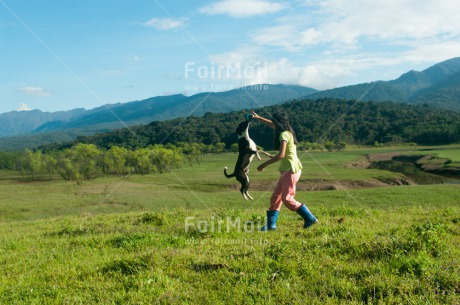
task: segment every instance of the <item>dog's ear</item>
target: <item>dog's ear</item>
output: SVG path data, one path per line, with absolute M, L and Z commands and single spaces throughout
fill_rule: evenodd
M 247 127 L 247 123 L 249 122 L 243 121 L 242 123 L 241 121 L 236 129 L 236 133 L 241 134 Z

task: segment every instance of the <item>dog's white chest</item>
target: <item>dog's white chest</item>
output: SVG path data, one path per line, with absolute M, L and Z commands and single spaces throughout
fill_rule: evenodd
M 249 146 L 251 150 L 256 151 L 257 149 L 257 147 L 255 143 L 252 139 L 248 138 L 247 139 L 249 143 Z

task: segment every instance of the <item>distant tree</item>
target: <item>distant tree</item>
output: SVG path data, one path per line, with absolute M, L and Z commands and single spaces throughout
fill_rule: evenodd
M 225 148 L 225 143 L 221 142 L 217 143 L 216 142 L 215 148 L 216 146 L 216 151 L 217 153 L 221 153 L 224 152 Z
M 177 149 L 177 146 L 172 143 L 168 143 L 162 146 L 165 146 L 163 147 L 170 150 L 174 150 Z
M 168 149 L 158 146 L 159 147 L 154 147 L 150 149 L 149 157 L 153 165 L 157 168 L 160 173 L 163 173 L 169 171 L 174 167 L 180 167 L 182 160 L 182 155 L 179 150 L 174 149 Z
M 102 153 L 98 161 L 98 163 L 101 168 L 102 173 L 107 174 L 111 174 L 114 170 L 114 161 L 112 157 L 110 156 L 109 151 L 107 151 Z
M 156 172 L 157 170 L 155 165 L 153 165 L 150 159 L 150 150 L 146 148 L 139 148 L 134 151 L 130 154 L 129 163 L 134 169 L 136 173 L 144 175 L 145 174 L 149 174 L 152 172 Z
M 65 180 L 78 180 L 79 177 L 78 166 L 73 160 L 72 151 L 69 149 L 58 154 L 57 159 L 57 171 L 61 177 Z
M 203 155 L 202 154 L 202 152 L 200 148 L 200 145 L 195 143 L 193 144 L 184 143 L 182 147 L 182 151 L 188 161 L 190 166 L 193 166 L 193 162 L 195 161 L 199 164 L 200 164 L 199 160 L 199 156 Z
M 325 147 L 322 145 L 318 143 L 314 143 L 306 141 L 300 141 L 297 146 L 299 150 L 304 151 L 321 151 L 325 150 Z M 332 149 L 334 149 L 333 147 Z
M 7 169 L 11 170 L 16 169 L 17 160 L 19 159 L 20 155 L 20 153 L 16 152 L 6 152 L 0 151 L 0 169 Z
M 206 145 L 204 148 L 204 153 L 216 153 L 217 151 L 217 150 L 216 146 L 215 146 L 211 144 L 210 145 Z
M 345 142 L 339 142 L 338 145 L 337 143 L 335 148 L 337 151 L 341 151 L 345 150 L 345 149 L 347 145 L 347 143 Z
M 335 143 L 331 141 L 327 141 L 324 145 L 324 146 L 329 152 L 333 151 L 336 147 Z
M 22 175 L 29 175 L 36 178 L 46 173 L 46 168 L 45 163 L 43 159 L 41 151 L 34 152 L 27 148 L 26 150 L 20 159 L 19 164 L 20 162 L 20 168 Z
M 99 161 L 103 173 L 108 174 L 114 173 L 120 175 L 126 172 L 126 166 L 129 153 L 127 149 L 123 147 L 112 146 L 109 150 L 101 154 Z
M 85 179 L 90 179 L 94 178 L 95 172 L 96 174 L 98 157 L 99 157 L 101 153 L 99 149 L 93 144 L 86 144 L 80 143 L 75 146 L 71 148 L 71 154 L 72 160 L 78 165 L 79 171 Z
M 231 151 L 235 153 L 237 153 L 239 149 L 239 148 L 237 143 L 233 143 L 230 147 L 230 151 Z
M 325 149 L 326 148 L 322 145 L 318 143 L 312 143 L 312 149 L 310 150 L 317 151 L 324 151 Z
M 52 175 L 56 173 L 57 163 L 57 159 L 55 155 L 49 154 L 44 154 L 42 155 L 42 159 L 44 170 L 44 171 L 51 179 Z

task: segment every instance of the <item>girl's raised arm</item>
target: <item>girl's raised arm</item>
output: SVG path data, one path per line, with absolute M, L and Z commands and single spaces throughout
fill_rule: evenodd
M 258 120 L 268 125 L 274 129 L 276 128 L 276 127 L 272 120 L 268 119 L 265 118 L 260 116 L 253 111 L 251 111 L 251 113 L 253 116 L 253 118 Z

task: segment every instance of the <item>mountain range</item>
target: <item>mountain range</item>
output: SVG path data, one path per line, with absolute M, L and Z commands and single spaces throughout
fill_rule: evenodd
M 308 96 L 309 99 L 328 98 L 335 98 L 366 101 L 373 101 L 378 102 L 391 101 L 399 103 L 418 104 L 426 104 L 434 108 L 437 108 L 456 111 L 460 111 L 460 56 L 437 64 L 427 69 L 420 72 L 413 70 L 405 73 L 395 80 L 385 81 L 378 81 L 321 91 Z
M 192 115 L 199 116 L 207 112 L 219 113 L 249 108 L 257 108 L 281 103 L 290 100 L 309 95 L 318 91 L 311 88 L 299 86 L 275 85 L 262 84 L 244 87 L 224 92 L 215 93 L 211 92 L 201 93 L 188 97 L 181 94 L 155 97 L 139 101 L 115 104 L 109 104 L 89 110 L 79 109 L 49 113 L 38 110 L 26 111 L 16 111 L 0 114 L 0 137 L 18 135 L 33 134 L 66 130 L 87 134 L 121 128 L 131 125 L 145 124 L 157 120 L 165 120 Z
M 435 108 L 460 111 L 460 56 L 437 64 L 423 71 L 410 71 L 393 80 L 387 81 L 378 81 L 348 86 L 321 91 L 302 86 L 261 84 L 245 87 L 223 92 L 207 92 L 189 96 L 185 96 L 181 94 L 154 97 L 139 101 L 104 105 L 90 110 L 78 109 L 48 113 L 39 110 L 25 111 L 16 111 L 0 114 L 0 149 L 5 149 L 9 143 L 28 143 L 25 147 L 72 139 L 79 135 L 87 135 L 125 127 L 132 125 L 147 124 L 153 121 L 161 121 L 193 115 L 200 116 L 208 112 L 219 113 L 245 109 L 251 109 L 278 104 L 297 99 L 307 99 L 334 98 L 350 100 L 371 101 L 379 102 L 388 101 L 412 104 L 425 104 Z

